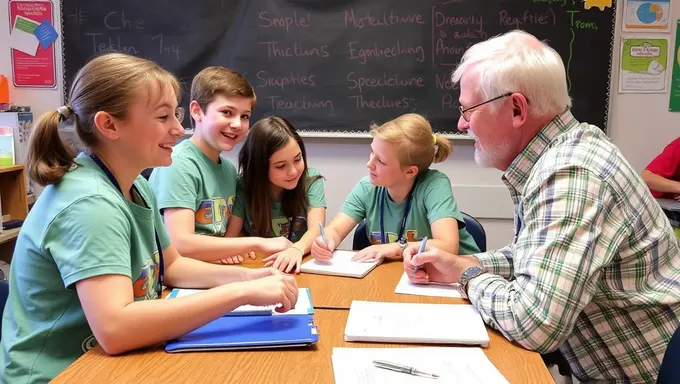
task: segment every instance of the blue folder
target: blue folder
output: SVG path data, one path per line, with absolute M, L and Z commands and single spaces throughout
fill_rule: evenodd
M 175 340 L 169 341 L 166 345 L 165 350 L 170 353 L 200 351 L 214 351 L 308 346 L 318 342 L 318 332 L 312 316 L 307 315 L 273 316 L 263 315 L 265 316 L 237 316 L 221 317 Z

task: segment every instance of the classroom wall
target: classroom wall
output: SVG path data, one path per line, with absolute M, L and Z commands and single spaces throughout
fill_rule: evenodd
M 479 167 L 474 163 L 472 142 L 466 140 L 454 140 L 454 154 L 445 162 L 433 167 L 444 172 L 450 177 L 460 209 L 478 217 L 486 229 L 489 248 L 499 247 L 510 241 L 512 236 L 512 206 L 508 193 L 500 179 L 501 171 Z M 668 94 L 619 94 L 614 91 L 611 96 L 611 102 L 608 132 L 615 144 L 619 146 L 632 165 L 640 172 L 649 161 L 669 142 L 677 136 L 678 114 L 668 113 Z M 305 138 L 309 164 L 322 172 L 326 179 L 326 193 L 329 217 L 337 213 L 345 197 L 355 183 L 367 173 L 365 166 L 370 149 L 369 139 Z M 59 76 L 59 86 L 53 90 L 10 89 L 10 97 L 14 103 L 30 105 L 36 117 L 41 113 L 62 105 L 62 80 Z M 8 22 L 8 0 L 0 0 L 0 46 L 8 47 L 9 31 Z M 620 28 L 622 12 L 621 6 L 617 13 L 617 24 L 612 79 L 612 90 L 618 89 L 618 55 L 620 44 Z M 4 48 L 3 53 L 0 57 L 0 74 L 11 75 L 9 48 Z M 680 14 L 680 2 L 673 3 L 672 21 Z M 59 20 L 60 15 L 59 4 L 55 2 L 55 19 Z M 236 151 L 225 155 L 232 161 L 236 161 Z M 57 54 L 61 56 L 61 43 L 57 42 Z M 671 47 L 674 42 L 675 24 L 671 36 Z M 61 60 L 57 59 L 58 70 L 61 74 Z M 348 247 L 351 243 L 348 238 L 343 245 Z M 55 27 L 60 34 L 60 23 L 56 23 Z

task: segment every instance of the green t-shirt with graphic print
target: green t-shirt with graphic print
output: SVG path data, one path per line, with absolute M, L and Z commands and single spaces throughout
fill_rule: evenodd
M 419 177 L 413 194 L 410 211 L 408 215 L 404 232 L 404 237 L 410 242 L 420 241 L 424 236 L 432 239 L 431 224 L 436 221 L 443 218 L 455 218 L 458 224 L 459 232 L 459 254 L 466 255 L 480 253 L 474 240 L 465 228 L 465 223 L 453 195 L 449 178 L 439 171 L 430 169 Z M 348 215 L 358 222 L 366 218 L 366 228 L 371 244 L 381 244 L 380 215 L 380 203 L 383 188 L 372 185 L 368 177 L 364 177 L 356 185 L 346 199 L 340 211 Z M 385 193 L 384 210 L 384 229 L 387 243 L 397 242 L 407 200 L 398 203 L 393 202 L 387 193 Z
M 308 209 L 318 207 L 326 207 L 325 194 L 323 180 L 320 176 L 319 170 L 309 168 L 307 172 L 308 181 L 317 178 L 307 186 L 307 193 L 309 204 Z M 292 220 L 284 215 L 281 202 L 273 200 L 271 200 L 271 226 L 272 230 L 269 237 L 277 237 L 281 236 L 288 237 Z M 252 227 L 252 222 L 248 213 L 245 195 L 242 182 L 239 178 L 237 185 L 236 201 L 232 215 L 243 219 L 243 231 L 249 236 L 257 236 Z M 294 229 L 291 235 L 290 240 L 294 242 L 298 241 L 306 232 L 308 228 L 307 216 L 296 216 L 294 223 Z
M 97 343 L 88 323 L 75 288 L 78 281 L 101 275 L 118 274 L 130 277 L 135 301 L 158 298 L 159 255 L 155 239 L 156 231 L 162 248 L 168 248 L 170 241 L 157 208 L 155 198 L 145 179 L 141 176 L 134 182 L 139 194 L 133 193 L 138 204 L 126 200 L 96 164 L 87 156 L 82 154 L 75 159 L 82 166 L 71 168 L 58 184 L 48 186 L 41 194 L 25 221 L 18 237 L 10 269 L 10 292 L 2 319 L 2 348 L 0 352 L 0 383 L 44 383 L 49 381 Z
M 226 159 L 220 156 L 220 163 L 216 163 L 206 156 L 191 140 L 187 139 L 176 145 L 173 149 L 171 166 L 154 168 L 149 180 L 153 190 L 157 197 L 158 205 L 161 210 L 168 208 L 187 208 L 195 212 L 195 233 L 200 235 L 219 236 L 224 236 L 235 200 L 237 175 L 236 167 Z

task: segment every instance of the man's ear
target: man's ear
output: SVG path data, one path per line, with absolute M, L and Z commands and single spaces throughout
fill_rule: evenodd
M 98 132 L 105 137 L 111 140 L 115 140 L 119 138 L 120 134 L 114 118 L 107 112 L 103 111 L 99 111 L 95 114 L 94 121 L 95 127 Z
M 513 112 L 512 118 L 514 127 L 519 127 L 523 126 L 528 118 L 529 110 L 529 106 L 528 101 L 524 95 L 519 93 L 514 93 L 511 97 L 512 106 Z

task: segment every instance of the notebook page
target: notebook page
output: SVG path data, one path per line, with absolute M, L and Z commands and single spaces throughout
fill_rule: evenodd
M 481 349 L 472 347 L 454 348 L 440 347 L 426 348 L 348 348 L 334 347 L 332 357 L 335 384 L 376 384 L 380 383 L 403 384 L 435 383 L 486 384 L 507 384 L 508 382 L 486 356 Z M 372 360 L 382 360 L 417 368 L 421 371 L 439 375 L 438 379 L 426 378 L 378 368 L 372 364 Z
M 346 340 L 386 342 L 409 342 L 471 344 L 488 345 L 489 337 L 481 316 L 472 305 L 464 304 L 435 304 L 378 302 L 360 301 L 354 300 L 351 305 L 345 331 Z
M 360 276 L 367 272 L 378 264 L 378 262 L 357 262 L 350 260 L 357 252 L 351 251 L 337 250 L 333 252 L 333 258 L 328 262 L 317 262 L 316 260 L 312 259 L 302 264 L 301 268 L 302 272 L 316 272 L 341 275 L 356 276 Z
M 458 290 L 458 284 L 415 284 L 409 281 L 408 276 L 404 272 L 394 291 L 396 293 L 413 295 L 460 298 L 461 296 Z
M 278 313 L 273 310 L 277 307 L 273 305 L 269 306 L 263 306 L 243 305 L 236 308 L 231 312 L 241 313 L 240 312 L 257 314 L 258 313 L 263 313 L 272 312 L 276 315 L 307 314 L 309 313 L 309 309 L 312 308 L 311 300 L 308 289 L 300 288 L 299 291 L 298 300 L 295 307 L 289 311 L 284 313 Z M 177 291 L 175 298 L 186 297 L 204 291 L 203 289 L 176 289 Z

